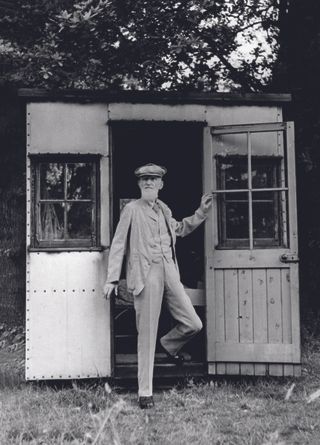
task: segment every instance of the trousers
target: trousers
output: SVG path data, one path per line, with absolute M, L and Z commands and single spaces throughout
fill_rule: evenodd
M 163 298 L 172 316 L 177 322 L 176 326 L 160 339 L 160 343 L 171 355 L 175 355 L 182 347 L 202 329 L 202 323 L 193 306 L 189 297 L 186 293 L 182 284 L 177 270 L 173 261 L 161 258 L 151 265 L 144 288 L 141 293 L 134 297 L 134 304 L 136 315 L 136 323 L 138 334 L 138 340 L 137 344 L 138 354 L 138 389 L 139 396 L 151 396 L 153 393 L 153 375 L 156 341 L 158 328 L 158 324 Z

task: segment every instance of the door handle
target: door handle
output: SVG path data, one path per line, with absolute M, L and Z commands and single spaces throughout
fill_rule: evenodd
M 298 258 L 297 254 L 293 253 L 285 253 L 280 256 L 280 261 L 283 263 L 295 263 L 299 262 L 299 258 Z

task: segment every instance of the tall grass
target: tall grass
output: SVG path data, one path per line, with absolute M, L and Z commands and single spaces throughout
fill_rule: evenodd
M 7 384 L 3 380 L 0 390 L 0 445 L 21 444 L 75 444 L 126 445 L 209 444 L 265 445 L 320 444 L 320 341 L 316 330 L 309 329 L 304 332 L 303 353 L 303 374 L 301 378 L 273 379 L 269 378 L 228 380 L 224 379 L 198 382 L 187 380 L 167 391 L 158 390 L 155 395 L 156 408 L 145 411 L 138 409 L 136 393 L 121 389 L 121 393 L 111 388 L 102 381 L 87 384 L 77 382 L 59 387 L 46 384 L 26 384 L 21 379 Z M 21 360 L 11 362 L 11 372 L 21 376 Z M 8 379 L 10 375 L 10 366 L 6 371 Z M 13 366 L 20 363 L 16 370 Z

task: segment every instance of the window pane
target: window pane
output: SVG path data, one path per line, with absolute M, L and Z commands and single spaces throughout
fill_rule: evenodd
M 64 164 L 60 163 L 40 163 L 40 199 L 64 199 Z
M 225 215 L 226 219 L 225 223 L 226 225 L 226 239 L 245 239 L 249 238 L 248 208 L 248 202 L 227 202 Z
M 276 170 L 275 165 L 270 163 L 262 162 L 252 157 L 252 188 L 268 188 L 277 187 L 276 179 Z
M 68 203 L 67 220 L 68 232 L 69 238 L 76 239 L 91 239 L 92 227 L 92 203 Z
M 92 195 L 92 175 L 93 165 L 90 163 L 67 163 L 67 199 L 77 200 L 80 199 L 90 199 Z
M 285 240 L 287 231 L 286 224 L 286 201 L 285 192 L 264 192 L 261 198 L 262 193 L 258 192 L 253 192 L 253 231 L 254 245 L 259 245 L 263 239 L 272 241 L 273 245 L 287 244 Z
M 40 212 L 40 240 L 56 240 L 63 239 L 64 235 L 64 213 L 63 204 L 57 203 L 41 203 Z
M 235 189 L 248 189 L 248 182 L 247 163 L 246 158 L 234 158 L 228 158 L 224 160 L 219 160 L 220 185 L 220 189 L 224 189 L 228 190 Z
M 278 229 L 278 224 L 273 203 L 263 202 L 253 202 L 253 237 L 258 238 L 277 239 Z
M 255 156 L 282 156 L 283 145 L 281 144 L 282 140 L 281 137 L 277 131 L 272 131 L 270 132 L 263 132 L 251 133 L 250 138 L 251 136 L 251 141 L 252 155 Z
M 213 135 L 213 143 L 215 146 L 215 151 L 218 155 L 223 156 L 228 156 L 247 155 L 248 152 L 247 135 L 242 133 L 236 133 L 232 134 Z

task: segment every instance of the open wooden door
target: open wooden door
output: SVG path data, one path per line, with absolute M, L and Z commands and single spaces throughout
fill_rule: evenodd
M 269 123 L 263 124 L 211 127 L 205 128 L 204 147 L 204 177 L 205 189 L 214 191 L 215 198 L 212 213 L 206 224 L 206 294 L 207 316 L 207 356 L 209 374 L 278 375 L 298 375 L 300 371 L 300 344 L 297 233 L 294 144 L 294 123 Z

